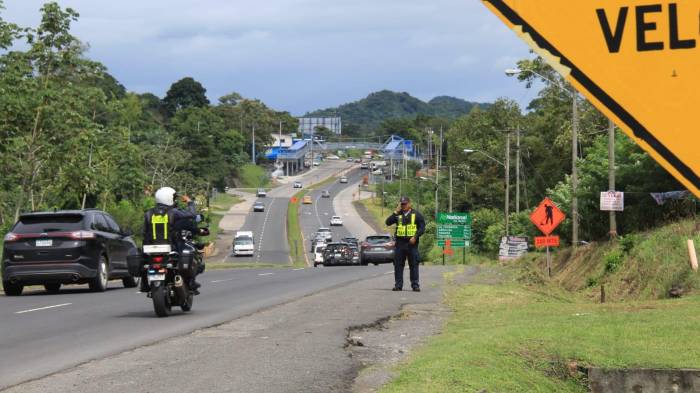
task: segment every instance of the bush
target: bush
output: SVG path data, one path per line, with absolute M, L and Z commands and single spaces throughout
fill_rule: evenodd
M 421 237 L 418 249 L 421 262 L 422 261 L 427 261 L 429 258 L 429 254 L 435 244 L 436 226 L 435 222 L 428 222 L 426 226 L 425 234 Z
M 617 271 L 622 265 L 624 261 L 624 255 L 621 249 L 615 248 L 607 253 L 604 257 L 605 263 L 605 271 L 608 273 L 613 273 Z
M 483 251 L 491 253 L 496 253 L 499 251 L 501 240 L 505 233 L 504 223 L 500 222 L 492 225 L 487 228 L 485 236 L 483 242 Z
M 484 252 L 493 250 L 493 244 L 486 240 L 487 232 L 488 229 L 495 224 L 500 223 L 503 227 L 503 215 L 501 211 L 497 209 L 480 209 L 473 212 L 472 235 L 472 246 L 475 251 L 480 252 Z M 505 231 L 501 230 L 498 236 L 498 242 L 500 242 L 500 237 Z
M 632 234 L 622 237 L 619 238 L 619 243 L 621 247 L 623 252 L 626 254 L 630 254 L 630 253 L 634 248 L 638 240 L 637 236 Z

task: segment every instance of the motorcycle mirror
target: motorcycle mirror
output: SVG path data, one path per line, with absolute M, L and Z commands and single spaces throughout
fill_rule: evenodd
M 209 236 L 210 234 L 209 228 L 199 228 L 199 236 Z

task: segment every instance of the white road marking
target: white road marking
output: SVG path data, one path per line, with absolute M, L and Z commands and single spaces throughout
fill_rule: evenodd
M 229 278 L 231 279 L 227 279 L 217 280 L 211 281 L 211 283 L 217 283 L 226 282 L 234 280 L 234 278 Z
M 260 262 L 262 255 L 262 248 L 264 236 L 265 229 L 269 219 L 270 213 L 272 209 L 272 205 L 273 205 L 276 199 L 274 198 L 273 198 L 266 211 L 266 213 L 265 217 L 261 231 L 259 240 L 257 257 L 256 262 Z
M 383 274 L 386 275 L 394 273 L 394 271 L 389 271 L 385 273 Z
M 305 268 L 300 268 L 296 269 L 293 269 L 293 271 L 298 271 L 305 270 Z
M 61 304 L 43 307 L 32 309 L 15 312 L 15 314 L 23 314 L 32 312 L 45 310 L 50 309 L 67 306 L 72 305 L 72 303 L 63 303 L 65 304 Z
M 260 273 L 262 274 L 258 274 L 258 276 L 265 276 L 274 275 L 274 273 Z

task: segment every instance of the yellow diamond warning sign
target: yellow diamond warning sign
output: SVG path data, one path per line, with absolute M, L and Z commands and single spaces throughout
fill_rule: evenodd
M 700 0 L 659 1 L 643 0 L 481 0 L 499 17 L 607 116 L 614 120 L 622 129 L 690 190 L 700 198 L 700 81 Z

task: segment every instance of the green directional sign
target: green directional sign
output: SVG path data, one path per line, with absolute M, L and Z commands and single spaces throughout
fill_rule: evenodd
M 447 239 L 451 241 L 450 246 L 454 248 L 461 248 L 470 247 L 470 244 L 472 236 L 472 231 L 471 227 L 472 223 L 472 216 L 468 213 L 438 213 L 438 223 L 436 236 L 439 247 L 445 247 Z

